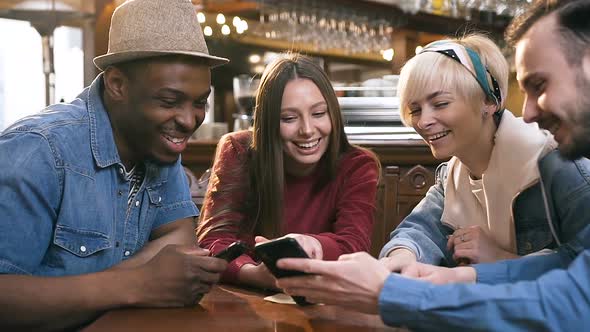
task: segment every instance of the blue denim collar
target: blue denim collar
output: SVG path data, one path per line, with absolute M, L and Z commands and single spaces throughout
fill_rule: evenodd
M 81 95 L 82 99 L 86 100 L 88 107 L 89 120 L 90 126 L 91 148 L 95 162 L 98 167 L 105 168 L 117 164 L 122 164 L 115 142 L 112 128 L 109 116 L 104 106 L 102 98 L 101 89 L 103 82 L 103 75 L 101 72 L 95 79 L 90 86 L 83 91 Z M 146 171 L 146 179 L 151 179 L 150 183 L 157 185 L 166 180 L 168 172 L 168 167 L 164 167 L 145 161 Z
M 97 166 L 103 168 L 122 162 L 117 150 L 109 117 L 102 100 L 101 89 L 103 75 L 101 72 L 86 90 L 82 94 L 87 103 L 90 122 L 91 149 Z

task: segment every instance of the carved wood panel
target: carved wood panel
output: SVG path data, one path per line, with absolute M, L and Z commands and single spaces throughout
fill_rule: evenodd
M 377 210 L 372 241 L 371 254 L 377 257 L 383 245 L 389 240 L 389 235 L 422 199 L 432 184 L 434 184 L 434 174 L 435 166 L 428 166 L 416 165 L 412 167 L 385 166 L 383 175 L 378 193 L 377 202 Z

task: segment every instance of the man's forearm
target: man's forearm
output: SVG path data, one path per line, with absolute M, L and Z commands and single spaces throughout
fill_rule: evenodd
M 573 259 L 572 254 L 565 250 L 561 250 L 553 254 L 538 256 L 529 256 L 523 257 L 517 260 L 508 260 L 494 263 L 480 264 L 473 265 L 476 271 L 478 283 L 493 284 L 506 283 L 529 280 L 533 280 L 553 269 L 566 269 Z
M 438 286 L 393 275 L 389 276 L 381 293 L 379 306 L 382 319 L 386 324 L 407 326 L 411 329 L 429 330 L 455 330 L 467 327 L 473 330 L 485 330 L 493 326 L 494 330 L 503 331 L 525 331 L 536 330 L 559 331 L 573 331 L 584 330 L 590 323 L 590 316 L 582 314 L 590 311 L 588 270 L 590 265 L 590 251 L 581 254 L 567 269 L 555 269 L 534 280 L 495 285 L 477 284 L 458 284 Z
M 78 276 L 58 277 L 40 277 L 17 275 L 0 275 L 0 326 L 0 330 L 39 330 L 44 331 L 59 330 L 69 327 L 74 327 L 90 320 L 106 310 L 123 306 L 133 302 L 133 277 L 131 271 L 122 271 L 118 272 L 103 272 Z
M 165 247 L 169 244 L 183 244 L 181 243 L 172 243 L 168 242 L 167 238 L 163 237 L 149 242 L 139 251 L 131 257 L 114 266 L 109 269 L 111 271 L 121 269 L 129 269 L 138 267 L 146 263 Z
M 146 263 L 158 253 L 166 246 L 170 244 L 185 245 L 196 245 L 197 241 L 194 229 L 194 222 L 193 218 L 186 218 L 163 226 L 153 232 L 149 242 L 139 251 L 130 258 L 122 262 L 111 268 L 111 270 L 137 267 Z

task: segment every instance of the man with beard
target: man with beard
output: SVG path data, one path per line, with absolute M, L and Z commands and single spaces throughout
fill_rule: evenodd
M 338 262 L 330 262 L 300 259 L 282 259 L 278 264 L 281 268 L 305 271 L 315 275 L 282 279 L 276 284 L 290 294 L 304 296 L 308 301 L 335 304 L 370 313 L 378 313 L 387 325 L 402 325 L 422 330 L 448 330 L 452 329 L 514 331 L 552 330 L 575 331 L 585 330 L 590 322 L 590 225 L 571 242 L 561 247 L 553 254 L 451 269 L 416 263 L 402 270 L 402 274 L 419 280 L 393 274 L 381 263 L 365 253 L 341 256 Z M 515 19 L 507 34 L 516 46 L 516 64 L 519 83 L 526 96 L 523 113 L 526 121 L 536 121 L 554 134 L 564 156 L 571 158 L 590 155 L 590 99 L 588 95 L 590 84 L 590 0 L 561 1 L 545 0 L 536 2 L 525 14 Z
M 210 88 L 210 68 L 228 62 L 224 59 L 209 55 L 194 7 L 189 0 L 135 0 L 126 2 L 115 10 L 111 22 L 108 53 L 94 59 L 96 66 L 104 72 L 71 103 L 51 105 L 44 112 L 21 120 L 3 132 L 0 139 L 0 330 L 58 330 L 79 325 L 104 311 L 122 306 L 159 307 L 193 305 L 211 288 L 227 265 L 223 260 L 207 256 L 209 252 L 196 246 L 193 218 L 199 214 L 191 199 L 186 177 L 179 158 L 191 135 L 203 121 Z

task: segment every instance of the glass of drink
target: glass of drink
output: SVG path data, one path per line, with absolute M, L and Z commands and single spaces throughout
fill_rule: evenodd
M 253 78 L 249 75 L 243 74 L 233 78 L 233 89 L 234 97 L 238 110 L 238 114 L 234 114 L 234 131 L 244 129 L 248 129 L 250 126 L 253 114 L 253 110 L 255 105 L 255 97 L 260 81 L 258 78 Z

